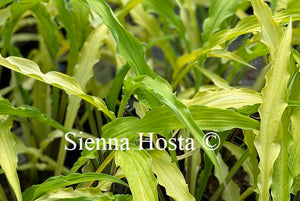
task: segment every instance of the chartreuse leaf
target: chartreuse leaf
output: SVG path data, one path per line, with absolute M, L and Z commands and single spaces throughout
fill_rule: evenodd
M 72 78 L 67 75 L 57 72 L 53 71 L 43 74 L 40 70 L 37 64 L 27 59 L 15 57 L 11 57 L 3 58 L 0 54 L 0 64 L 12 70 L 33 78 L 42 82 L 46 83 L 64 90 L 66 93 L 75 95 L 80 97 L 93 105 L 107 115 L 109 118 L 114 119 L 114 114 L 108 110 L 103 100 L 97 97 L 86 95 L 82 90 L 75 79 Z
M 292 30 L 291 22 L 283 35 L 278 25 L 272 17 L 269 8 L 260 0 L 252 0 L 253 8 L 262 28 L 262 40 L 268 47 L 270 51 L 270 61 L 272 64 L 271 68 L 266 75 L 266 84 L 262 91 L 263 100 L 259 110 L 261 121 L 260 131 L 255 141 L 255 145 L 260 158 L 259 169 L 260 167 L 260 174 L 258 177 L 258 185 L 260 200 L 269 200 L 269 189 L 272 182 L 272 175 L 274 163 L 280 152 L 280 142 L 283 133 L 281 121 L 282 116 L 287 106 L 288 96 L 287 91 L 287 87 L 289 79 L 289 65 L 290 49 Z
M 91 32 L 84 44 L 82 50 L 81 48 L 80 56 L 76 65 L 74 69 L 74 78 L 82 89 L 85 89 L 88 82 L 93 75 L 93 68 L 96 62 L 99 61 L 100 55 L 99 48 L 104 44 L 104 40 L 107 38 L 108 30 L 104 25 L 100 25 Z M 68 123 L 67 127 L 71 128 L 73 124 L 80 105 L 79 105 L 82 97 L 78 96 L 70 96 L 69 99 L 70 104 L 68 105 L 66 118 Z
M 203 40 L 206 42 L 211 35 L 222 28 L 221 26 L 226 19 L 231 16 L 234 15 L 237 5 L 237 0 L 213 0 L 210 8 L 209 9 L 209 17 L 205 19 L 203 26 Z
M 195 199 L 190 193 L 188 187 L 182 174 L 174 162 L 173 164 L 171 158 L 166 151 L 150 150 L 148 152 L 150 155 L 152 160 L 153 172 L 156 174 L 158 183 L 163 186 L 166 190 L 166 193 L 175 200 L 178 201 L 195 201 Z
M 290 8 L 293 9 L 300 8 L 300 2 L 297 0 L 289 0 L 287 3 L 289 4 L 287 5 L 290 10 Z
M 6 176 L 8 181 L 12 188 L 16 196 L 18 201 L 22 201 L 22 197 L 21 192 L 20 185 L 16 169 L 17 167 L 17 161 L 18 161 L 16 149 L 15 145 L 15 141 L 10 130 L 12 126 L 12 118 L 7 115 L 0 115 L 0 165 Z
M 2 0 L 0 3 L 0 8 L 13 1 L 11 0 Z
M 0 10 L 0 26 L 4 26 L 6 22 L 9 18 L 11 14 L 10 7 L 10 6 L 7 7 Z
M 139 119 L 134 117 L 119 118 L 103 126 L 102 131 L 102 138 L 131 138 L 135 137 L 138 133 L 151 132 L 157 132 L 163 135 L 163 131 L 168 131 L 176 129 L 182 129 L 186 126 L 165 106 L 159 107 L 154 107 L 146 113 L 146 115 L 143 119 Z M 251 129 L 258 130 L 259 128 L 259 122 L 253 119 L 246 116 L 240 114 L 231 110 L 220 109 L 216 108 L 211 108 L 203 106 L 198 105 L 194 105 L 189 107 L 193 118 L 199 127 L 204 130 L 211 130 L 220 131 L 229 130 L 233 128 Z
M 255 69 L 255 67 L 251 65 L 246 61 L 235 53 L 223 50 L 216 49 L 215 51 L 214 49 L 210 50 L 201 51 L 199 49 L 195 50 L 190 53 L 185 54 L 178 58 L 177 62 L 178 68 L 176 72 L 173 73 L 177 76 L 179 75 L 177 73 L 188 63 L 196 60 L 197 58 L 205 53 L 207 57 L 215 57 L 227 59 L 237 62 L 244 65 Z
M 41 113 L 40 111 L 33 107 L 24 105 L 17 108 L 16 108 L 7 100 L 0 97 L 0 115 L 10 115 L 21 116 L 39 120 L 40 121 L 46 124 L 65 132 L 67 131 L 64 127 L 54 120 Z
M 229 59 L 233 61 L 235 61 L 251 68 L 256 69 L 256 68 L 247 62 L 242 58 L 240 57 L 236 54 L 232 52 L 221 50 L 210 50 L 212 51 L 208 52 L 207 57 L 217 57 L 222 58 Z
M 261 41 L 266 44 L 270 51 L 271 55 L 275 53 L 274 52 L 279 41 L 281 37 L 282 32 L 280 28 L 279 27 L 279 23 L 274 20 L 272 16 L 271 10 L 269 8 L 267 4 L 263 3 L 263 1 L 259 0 L 251 0 L 252 5 L 254 9 L 254 13 L 256 16 L 260 25 L 261 25 Z
M 226 140 L 223 144 L 224 147 L 230 151 L 233 156 L 238 160 L 245 154 L 245 150 L 239 146 L 236 145 L 227 141 Z M 251 165 L 252 165 L 250 161 L 250 157 L 247 157 L 242 164 L 242 166 L 245 172 L 247 172 L 248 176 L 250 177 L 249 181 L 252 185 L 254 180 L 253 178 L 253 175 Z M 247 147 L 248 149 L 248 146 Z
M 255 16 L 251 15 L 251 16 L 245 18 L 239 21 L 235 27 L 231 29 L 226 29 L 218 32 L 212 35 L 209 39 L 203 46 L 203 48 L 201 54 L 205 54 L 218 45 L 222 45 L 223 44 L 227 41 L 237 37 L 244 34 L 249 33 L 256 32 L 260 30 L 260 27 L 257 19 Z M 288 22 L 288 21 L 291 16 L 293 17 L 292 21 L 299 20 L 300 15 L 299 14 L 300 9 L 291 9 L 289 10 L 285 10 L 278 12 L 274 14 L 274 20 L 277 22 Z M 270 26 L 272 25 L 267 25 Z
M 41 184 L 32 186 L 23 193 L 23 197 L 24 201 L 31 201 L 35 200 L 49 192 L 71 185 L 84 182 L 98 180 L 104 180 L 113 182 L 121 184 L 125 186 L 129 186 L 127 184 L 120 180 L 112 176 L 104 174 L 98 173 L 86 173 L 78 174 L 74 173 L 76 174 L 70 174 L 66 176 L 55 176 L 48 179 L 44 182 Z
M 157 183 L 155 178 L 153 174 L 152 166 L 152 162 L 150 157 L 145 150 L 139 150 L 131 147 L 129 151 L 120 151 L 122 150 L 117 151 L 115 157 L 116 165 L 121 167 L 128 181 L 130 189 L 132 193 L 133 197 L 133 201 L 158 201 L 157 189 Z
M 209 79 L 218 87 L 221 88 L 230 88 L 229 84 L 228 83 L 228 82 L 218 75 L 209 70 L 202 67 L 201 66 L 197 66 L 198 69 Z
M 145 47 L 125 29 L 120 23 L 115 16 L 111 9 L 104 0 L 81 0 L 88 3 L 90 8 L 94 10 L 103 20 L 103 21 L 109 29 L 113 35 L 117 43 L 117 51 L 128 63 L 132 68 L 136 75 L 148 75 L 154 79 L 157 75 L 150 69 L 145 60 Z
M 204 105 L 210 107 L 220 108 L 224 109 L 231 108 L 239 108 L 250 105 L 261 104 L 262 100 L 261 94 L 258 93 L 253 90 L 247 89 L 243 89 L 227 88 L 229 89 L 224 89 L 210 90 L 200 91 L 196 96 L 189 100 L 182 100 L 182 102 L 188 106 L 195 105 Z
M 79 201 L 77 200 L 84 201 L 131 201 L 133 196 L 129 195 L 112 195 L 102 194 L 100 193 L 98 188 L 82 188 L 75 190 L 72 189 L 74 188 L 63 188 L 65 189 L 60 189 L 55 191 L 51 193 L 48 193 L 35 201 Z

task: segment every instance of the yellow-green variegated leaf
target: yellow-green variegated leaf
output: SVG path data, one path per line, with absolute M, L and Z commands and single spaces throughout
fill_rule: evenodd
M 88 82 L 93 75 L 93 68 L 95 64 L 99 59 L 100 55 L 99 49 L 104 43 L 104 39 L 106 39 L 108 34 L 107 26 L 101 25 L 92 31 L 87 39 L 84 44 L 82 49 L 77 63 L 74 69 L 74 77 L 82 89 L 85 89 Z M 81 97 L 77 96 L 70 96 L 67 111 L 66 117 L 67 123 L 66 128 L 72 128 L 77 113 L 80 105 Z
M 8 20 L 11 13 L 10 8 L 10 6 L 7 6 L 7 7 L 0 10 L 0 26 L 6 25 L 5 24 L 7 20 Z
M 12 188 L 16 196 L 18 201 L 22 201 L 21 189 L 20 186 L 18 176 L 16 171 L 18 158 L 17 157 L 17 153 L 15 145 L 15 141 L 10 130 L 12 126 L 12 119 L 7 115 L 0 115 L 0 165 L 6 176 L 8 181 Z
M 60 189 L 64 187 L 84 182 L 93 181 L 97 180 L 98 181 L 108 181 L 117 183 L 129 187 L 126 183 L 119 179 L 113 176 L 105 174 L 99 173 L 94 173 L 90 172 L 88 173 L 84 173 L 80 174 L 76 173 L 70 174 L 66 176 L 56 176 L 48 178 L 48 179 L 41 184 L 36 185 L 32 186 L 26 190 L 23 194 L 23 197 L 24 201 L 34 201 L 50 192 Z
M 133 201 L 158 201 L 157 189 L 157 182 L 153 174 L 151 158 L 146 152 L 145 150 L 139 150 L 132 148 L 126 151 L 120 151 L 122 150 L 117 151 L 115 157 L 116 165 L 121 167 L 128 181 L 130 189 L 132 193 L 133 197 Z
M 150 155 L 152 159 L 153 170 L 157 177 L 158 183 L 164 187 L 165 187 L 166 191 L 166 193 L 176 201 L 195 201 L 195 198 L 190 194 L 188 186 L 182 174 L 178 168 L 175 163 L 172 163 L 171 158 L 167 153 L 166 151 L 162 151 L 154 150 L 153 151 L 149 150 L 148 152 Z
M 37 201 L 57 201 L 61 200 L 76 201 L 97 201 L 95 200 L 104 201 L 120 201 L 118 200 L 125 201 L 131 201 L 131 195 L 109 195 L 99 192 L 99 188 L 80 188 L 75 190 L 71 187 L 69 188 L 64 188 L 51 192 L 48 193 L 36 200 Z
M 207 57 L 215 57 L 229 59 L 236 62 L 240 63 L 251 68 L 256 69 L 255 67 L 244 60 L 244 59 L 240 57 L 236 54 L 232 52 L 221 50 L 213 50 L 209 52 L 208 51 Z
M 239 191 L 240 191 L 239 187 L 235 182 L 231 180 L 226 185 L 223 192 L 222 198 L 226 201 L 234 201 L 238 200 L 239 196 Z M 217 158 L 219 162 L 222 166 L 223 167 L 222 170 L 224 175 L 227 176 L 228 174 L 229 173 L 227 164 L 223 161 L 222 156 L 218 152 Z M 222 183 L 222 179 L 221 181 L 220 176 L 217 172 L 215 174 L 219 182 Z
M 201 53 L 202 54 L 204 54 L 210 51 L 210 50 L 218 45 L 222 45 L 223 44 L 227 41 L 237 37 L 244 34 L 249 33 L 256 32 L 260 30 L 260 27 L 257 19 L 256 16 L 251 15 L 251 16 L 245 18 L 238 22 L 236 26 L 233 28 L 220 31 L 212 35 L 207 42 L 203 45 L 203 49 Z M 288 22 L 288 21 L 291 16 L 293 17 L 293 21 L 298 20 L 299 20 L 300 16 L 300 10 L 298 9 L 288 9 L 290 10 L 285 10 L 275 13 L 274 14 L 274 18 L 277 23 Z M 270 26 L 272 25 L 267 25 Z
M 0 64 L 12 70 L 40 81 L 46 83 L 64 90 L 66 93 L 75 95 L 80 97 L 93 105 L 104 113 L 113 120 L 115 118 L 114 114 L 110 111 L 107 108 L 104 101 L 98 97 L 90 96 L 84 93 L 80 87 L 76 80 L 67 75 L 55 71 L 51 71 L 45 74 L 41 72 L 38 65 L 34 62 L 27 59 L 16 57 L 11 57 L 3 58 L 0 54 Z
M 223 145 L 223 146 L 231 152 L 231 154 L 235 156 L 237 160 L 241 158 L 243 155 L 245 151 L 244 149 L 239 146 L 236 145 L 227 141 L 225 141 Z M 245 172 L 247 172 L 248 176 L 250 177 L 249 182 L 251 184 L 253 184 L 254 180 L 252 168 L 250 158 L 249 156 L 247 159 L 246 158 L 242 164 L 242 166 Z M 248 146 L 247 147 L 248 149 Z
M 207 90 L 199 92 L 196 96 L 189 100 L 182 100 L 183 103 L 189 106 L 192 105 L 204 105 L 210 107 L 220 108 L 224 109 L 231 108 L 239 108 L 250 105 L 261 104 L 262 100 L 261 94 L 249 89 L 241 89 L 229 88 L 229 89 Z
M 270 61 L 272 64 L 271 68 L 266 75 L 266 84 L 262 91 L 263 100 L 259 110 L 261 121 L 260 131 L 255 141 L 255 145 L 260 158 L 259 169 L 260 167 L 260 173 L 258 177 L 258 187 L 260 200 L 269 200 L 269 189 L 272 182 L 272 176 L 274 163 L 280 152 L 280 142 L 283 132 L 281 122 L 282 115 L 288 104 L 287 105 L 288 98 L 287 87 L 290 75 L 289 70 L 289 62 L 292 33 L 291 21 L 284 34 L 282 34 L 280 29 L 272 17 L 269 8 L 260 0 L 253 0 L 252 2 L 254 10 L 262 28 L 262 40 L 268 47 L 270 51 Z
M 209 70 L 199 66 L 197 68 L 209 79 L 218 87 L 221 88 L 230 88 L 229 84 L 228 83 L 228 82 L 218 75 Z
M 265 43 L 269 49 L 271 54 L 271 55 L 275 53 L 274 52 L 278 43 L 279 40 L 280 42 L 281 35 L 282 33 L 280 28 L 279 27 L 279 23 L 277 22 L 273 19 L 271 11 L 267 4 L 265 2 L 264 4 L 262 0 L 251 0 L 252 5 L 254 10 L 254 14 L 255 14 L 261 26 L 261 41 Z

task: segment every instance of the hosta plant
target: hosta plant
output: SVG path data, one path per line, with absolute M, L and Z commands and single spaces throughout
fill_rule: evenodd
M 298 0 L 209 0 L 68 0 L 0 0 L 0 66 L 0 172 L 1 176 L 0 197 L 1 201 L 66 200 L 167 201 L 220 200 L 231 201 L 244 200 L 277 201 L 300 200 L 300 156 L 299 152 L 300 134 L 300 75 L 299 32 L 300 4 Z

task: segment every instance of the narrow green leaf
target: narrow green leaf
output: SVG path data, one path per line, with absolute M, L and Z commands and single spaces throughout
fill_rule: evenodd
M 0 3 L 0 8 L 1 8 L 9 3 L 13 1 L 14 0 L 2 0 Z
M 174 13 L 175 11 L 175 7 L 172 1 L 170 0 L 159 1 L 155 0 L 146 0 L 148 1 L 143 1 L 143 5 L 144 5 L 147 11 L 152 12 L 150 11 L 155 12 L 159 15 L 163 17 L 171 26 L 175 27 L 177 31 L 182 35 L 180 36 L 184 36 L 185 31 L 185 27 L 179 17 Z
M 92 0 L 81 0 L 88 3 L 90 8 L 94 10 L 103 20 L 104 22 L 110 30 L 114 37 L 117 43 L 117 51 L 119 55 L 123 57 L 133 69 L 136 75 L 150 75 L 153 79 L 156 75 L 150 68 L 147 64 L 145 60 L 145 47 L 125 29 L 120 23 L 115 16 L 111 9 L 104 0 L 98 0 L 100 1 Z
M 299 121 L 300 117 L 300 108 L 296 108 L 291 117 L 291 131 L 293 140 L 292 145 L 289 151 L 291 155 L 290 161 L 289 162 L 292 173 L 294 178 L 298 175 L 300 174 L 300 133 L 299 135 L 300 127 Z
M 115 157 L 116 165 L 121 167 L 128 181 L 130 189 L 132 193 L 134 201 L 158 201 L 157 190 L 157 183 L 152 171 L 152 164 L 151 159 L 147 153 L 143 150 L 139 150 L 131 148 L 130 150 L 126 151 L 117 151 Z
M 55 4 L 58 11 L 58 15 L 57 18 L 61 25 L 62 24 L 63 25 L 67 33 L 67 39 L 69 40 L 70 46 L 70 52 L 68 56 L 68 66 L 69 66 L 68 70 L 73 70 L 74 67 L 77 62 L 78 54 L 78 45 L 76 39 L 76 34 L 77 30 L 75 28 L 74 18 L 68 8 L 68 3 L 67 1 L 55 0 Z M 72 76 L 73 72 L 72 72 L 67 72 L 70 73 Z
M 110 88 L 108 93 L 107 94 L 106 98 L 107 104 L 109 110 L 114 111 L 115 109 L 116 104 L 118 96 L 120 92 L 123 82 L 124 79 L 127 73 L 130 69 L 130 66 L 127 64 L 126 64 L 119 70 Z
M 7 115 L 0 115 L 0 165 L 4 172 L 8 181 L 12 188 L 16 196 L 18 201 L 22 201 L 22 198 L 20 184 L 17 173 L 16 169 L 18 160 L 17 155 L 15 144 L 15 141 L 10 130 L 12 126 L 12 118 Z
M 48 12 L 46 6 L 45 6 L 42 4 L 36 4 L 32 9 L 32 10 L 36 16 L 39 21 L 39 32 L 42 36 L 46 44 L 46 46 L 53 60 L 55 60 L 59 48 L 59 44 L 58 39 L 56 33 L 56 25 L 55 23 Z
M 203 25 L 203 40 L 206 42 L 211 35 L 222 28 L 221 26 L 226 19 L 231 16 L 234 15 L 237 5 L 237 1 L 235 0 L 213 0 L 210 8 L 209 9 L 209 18 L 206 18 Z
M 0 115 L 10 115 L 21 116 L 39 120 L 40 121 L 53 127 L 65 132 L 66 131 L 67 131 L 64 127 L 54 120 L 41 113 L 40 111 L 33 107 L 24 105 L 17 108 L 14 107 L 8 100 L 1 98 L 0 99 Z
M 70 3 L 70 8 L 73 15 L 73 17 L 75 25 L 75 30 L 76 40 L 78 48 L 82 47 L 83 45 L 83 44 L 88 36 L 89 32 L 89 25 L 90 27 L 89 18 L 89 13 L 90 11 L 84 6 L 82 6 L 82 3 L 78 0 L 71 0 Z M 70 30 L 72 29 L 70 28 L 69 28 Z
M 121 184 L 125 186 L 127 186 L 127 184 L 120 180 L 112 176 L 104 174 L 96 173 L 85 173 L 81 174 L 72 174 L 65 176 L 59 176 L 51 177 L 41 184 L 32 186 L 23 193 L 23 197 L 24 201 L 33 201 L 51 191 L 67 186 L 83 182 L 91 181 L 96 180 L 104 180 L 113 182 Z
M 50 85 L 57 87 L 66 91 L 66 93 L 75 95 L 80 97 L 93 105 L 103 112 L 112 119 L 114 119 L 114 113 L 108 110 L 103 100 L 97 97 L 86 95 L 82 90 L 76 80 L 66 75 L 55 71 L 51 71 L 45 74 L 41 72 L 37 64 L 30 60 L 17 57 L 11 57 L 3 58 L 0 54 L 0 64 L 10 69 L 20 73 L 24 75 L 28 76 Z

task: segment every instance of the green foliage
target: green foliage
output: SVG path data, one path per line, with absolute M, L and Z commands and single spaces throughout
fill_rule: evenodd
M 169 199 L 179 201 L 200 200 L 204 199 L 234 201 L 247 199 L 281 201 L 298 200 L 300 196 L 299 178 L 300 172 L 299 136 L 300 124 L 300 75 L 299 32 L 300 8 L 299 1 L 269 0 L 268 4 L 261 0 L 162 0 L 72 0 L 68 1 L 56 0 L 1 0 L 0 5 L 0 172 L 7 180 L 0 185 L 0 200 L 29 201 L 33 200 L 140 201 L 165 201 Z M 179 145 L 176 149 L 160 150 L 162 143 L 169 147 L 174 139 L 193 139 L 195 150 L 181 150 Z M 144 143 L 142 148 L 140 140 L 148 140 L 150 133 L 155 146 L 150 151 Z M 124 138 L 128 139 L 128 150 L 119 146 Z M 215 143 L 219 139 L 217 149 L 210 149 Z M 219 138 L 206 136 L 215 132 Z M 98 139 L 106 140 L 94 146 Z M 176 144 L 187 145 L 185 140 Z M 65 150 L 72 147 L 77 151 Z M 111 145 L 110 139 L 116 139 Z

